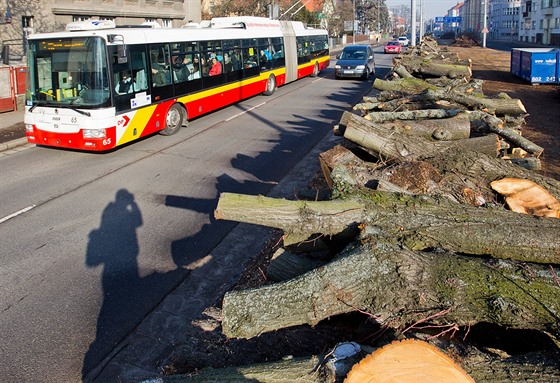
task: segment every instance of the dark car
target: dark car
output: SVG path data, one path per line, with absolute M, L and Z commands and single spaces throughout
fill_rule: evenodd
M 386 43 L 384 47 L 384 53 L 401 53 L 401 44 L 397 41 L 390 41 Z
M 374 53 L 370 45 L 349 45 L 344 48 L 340 55 L 336 55 L 338 60 L 335 66 L 335 76 L 337 79 L 345 77 L 367 79 L 370 75 L 375 74 Z

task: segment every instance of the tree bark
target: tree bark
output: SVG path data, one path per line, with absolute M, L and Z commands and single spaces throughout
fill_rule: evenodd
M 347 229 L 361 225 L 363 236 L 396 243 L 414 250 L 441 248 L 462 253 L 531 262 L 560 264 L 560 242 L 557 237 L 560 232 L 560 219 L 544 218 L 515 213 L 501 208 L 483 208 L 453 203 L 446 200 L 430 201 L 425 198 L 380 192 L 357 191 L 363 195 L 352 199 L 319 202 L 305 201 L 291 201 L 260 196 L 250 196 L 222 192 L 214 215 L 216 219 L 224 219 L 274 227 L 286 232 L 309 236 L 315 234 L 334 235 Z
M 407 125 L 399 123 L 391 124 L 381 124 L 372 122 L 353 114 L 348 120 L 344 133 L 344 137 L 360 146 L 382 160 L 409 160 L 432 155 L 452 148 L 456 150 L 477 150 L 486 154 L 496 156 L 500 153 L 497 136 L 493 135 L 453 141 L 435 141 L 431 136 L 427 138 L 424 130 L 424 134 L 420 136 L 413 134 L 421 129 L 407 129 Z M 450 128 L 448 135 L 452 134 Z
M 332 383 L 342 383 L 348 372 L 363 353 L 363 351 L 356 356 L 334 361 L 327 355 L 322 355 L 294 358 L 288 357 L 280 361 L 243 366 L 223 368 L 204 368 L 192 374 L 188 374 L 157 377 L 163 383 Z M 522 383 L 533 382 L 552 383 L 560 381 L 560 355 L 554 352 L 546 353 L 523 355 L 502 359 L 485 354 L 471 347 L 468 352 L 459 356 L 459 362 L 465 370 L 474 378 L 477 383 Z M 454 350 L 448 350 L 449 355 L 455 355 Z
M 164 377 L 161 381 L 167 383 L 273 383 L 332 383 L 336 380 L 334 374 L 326 369 L 318 370 L 321 360 L 315 356 L 304 358 L 287 358 L 284 360 L 267 363 L 255 364 L 248 366 L 243 366 L 223 368 L 205 368 L 191 375 Z
M 378 90 L 385 91 L 400 92 L 410 94 L 416 94 L 421 93 L 429 89 L 437 89 L 437 87 L 428 83 L 423 80 L 416 78 L 412 77 L 408 78 L 389 81 L 383 80 L 378 78 L 374 79 L 373 88 Z
M 412 75 L 424 75 L 436 77 L 443 77 L 456 78 L 461 77 L 468 78 L 472 77 L 472 71 L 470 67 L 463 65 L 452 64 L 434 60 L 426 59 L 428 58 L 409 55 L 403 55 L 399 61 L 399 64 L 404 66 Z
M 429 160 L 431 164 L 438 168 L 441 174 L 445 176 L 453 174 L 459 174 L 463 177 L 467 177 L 477 181 L 477 183 L 487 185 L 492 181 L 498 180 L 507 177 L 512 177 L 530 180 L 543 187 L 547 190 L 558 200 L 560 200 L 560 181 L 523 168 L 508 161 L 499 160 L 492 156 L 487 155 L 474 151 L 456 152 L 458 151 L 448 151 L 424 160 Z
M 520 266 L 513 262 L 474 258 L 444 253 L 421 253 L 379 243 L 377 247 L 365 245 L 348 249 L 326 266 L 288 281 L 255 289 L 227 292 L 223 301 L 223 331 L 226 336 L 234 338 L 250 338 L 269 331 L 304 324 L 314 325 L 322 320 L 332 316 L 359 310 L 370 314 L 371 318 L 389 327 L 399 328 L 423 318 L 431 317 L 430 323 L 468 325 L 479 322 L 495 323 L 515 328 L 544 330 L 558 337 L 560 329 L 560 308 L 558 301 L 560 289 L 549 268 L 536 265 Z
M 326 264 L 326 261 L 316 260 L 310 259 L 304 255 L 299 255 L 291 253 L 283 249 L 279 249 L 274 254 L 267 270 L 267 277 L 272 281 L 277 282 L 291 279 Z
M 494 133 L 499 135 L 511 143 L 520 147 L 529 153 L 533 154 L 538 158 L 543 152 L 545 149 L 524 138 L 513 129 L 505 128 L 502 120 L 485 112 L 476 111 L 469 114 L 471 120 L 479 120 L 483 121 L 489 130 Z

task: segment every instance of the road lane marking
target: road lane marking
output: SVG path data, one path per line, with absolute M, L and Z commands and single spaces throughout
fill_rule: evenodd
M 19 215 L 23 214 L 28 211 L 36 207 L 36 205 L 33 205 L 29 206 L 16 212 L 5 217 L 0 219 L 0 224 L 6 221 Z
M 262 103 L 248 109 L 242 112 L 236 114 L 226 119 L 225 121 L 228 122 L 244 114 L 249 112 L 266 104 L 266 101 Z

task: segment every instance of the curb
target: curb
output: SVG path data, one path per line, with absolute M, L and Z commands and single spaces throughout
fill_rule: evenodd
M 26 145 L 28 142 L 26 137 L 22 137 L 24 138 L 21 138 L 10 141 L 4 143 L 0 143 L 0 152 L 16 148 L 22 146 Z

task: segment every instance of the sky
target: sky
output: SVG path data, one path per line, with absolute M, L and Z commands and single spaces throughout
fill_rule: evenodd
M 437 16 L 443 16 L 447 15 L 447 11 L 456 5 L 461 0 L 416 0 L 417 8 L 422 3 L 426 20 L 433 19 Z M 395 6 L 406 5 L 410 8 L 411 0 L 385 0 L 385 2 L 389 8 Z M 416 11 L 419 12 L 419 7 Z

